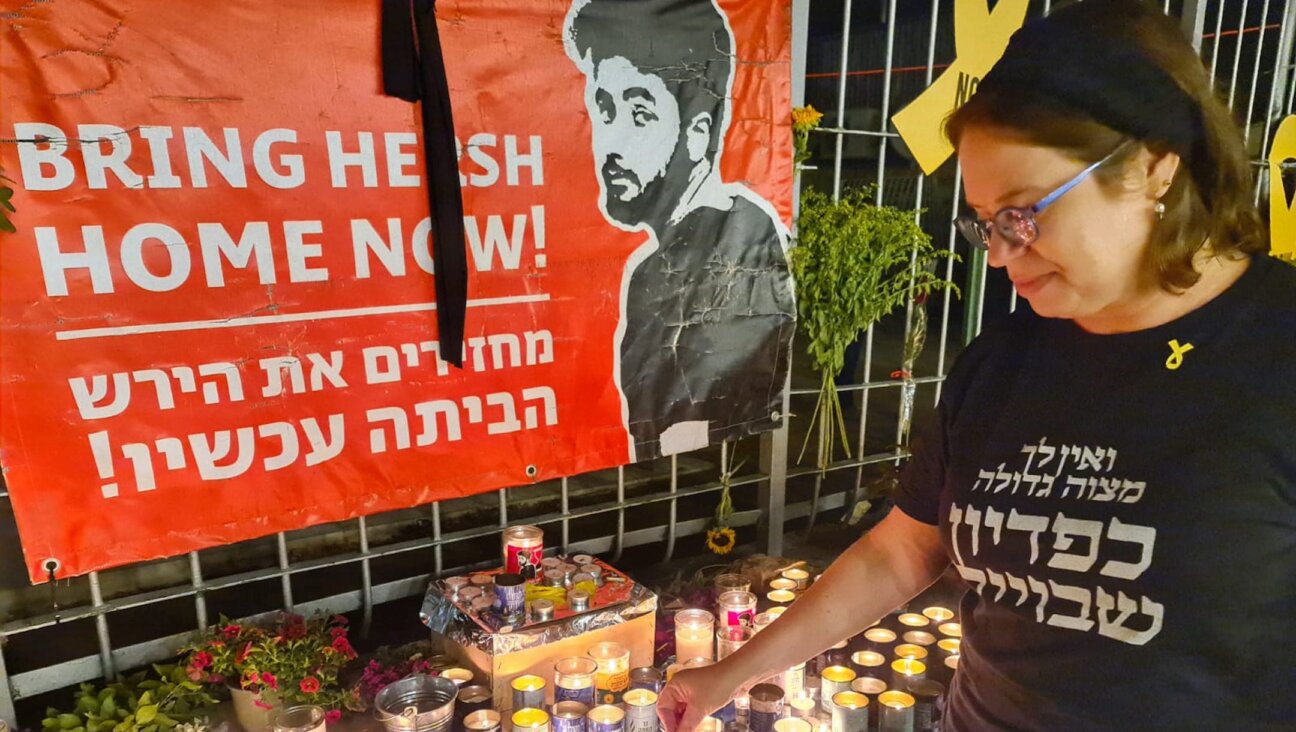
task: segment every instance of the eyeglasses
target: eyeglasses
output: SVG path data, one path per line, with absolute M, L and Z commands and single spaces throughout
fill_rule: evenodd
M 992 233 L 997 233 L 1012 252 L 1023 250 L 1033 244 L 1038 239 L 1039 229 L 1036 217 L 1065 194 L 1085 180 L 1090 174 L 1114 157 L 1120 149 L 1120 148 L 1090 166 L 1030 207 L 1006 207 L 996 212 L 991 219 L 980 220 L 972 216 L 959 216 L 954 221 L 956 228 L 972 245 L 987 251 Z

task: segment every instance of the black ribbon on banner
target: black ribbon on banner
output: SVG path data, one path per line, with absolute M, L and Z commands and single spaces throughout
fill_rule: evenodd
M 436 309 L 440 357 L 462 368 L 468 272 L 462 194 L 459 182 L 454 127 L 445 65 L 436 22 L 434 0 L 382 0 L 381 45 L 384 94 L 420 104 L 425 167 L 434 242 Z

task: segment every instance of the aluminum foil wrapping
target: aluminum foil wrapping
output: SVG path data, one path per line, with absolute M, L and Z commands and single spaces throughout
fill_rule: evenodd
M 483 613 L 481 617 L 475 617 L 459 608 L 449 597 L 442 583 L 434 580 L 427 590 L 420 614 L 422 622 L 433 631 L 464 647 L 472 646 L 489 655 L 501 655 L 536 647 L 629 621 L 649 613 L 656 613 L 658 597 L 646 587 L 631 583 L 627 589 L 617 593 L 620 597 L 616 601 L 593 607 L 588 611 L 551 620 L 517 627 L 507 625 L 492 613 Z

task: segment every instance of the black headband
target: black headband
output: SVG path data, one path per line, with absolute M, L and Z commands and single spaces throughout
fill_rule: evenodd
M 1007 100 L 1015 98 L 1057 105 L 1068 111 L 1078 111 L 1115 130 L 1147 143 L 1159 144 L 1178 154 L 1192 175 L 1203 198 L 1210 201 L 1213 184 L 1213 164 L 1204 131 L 1201 107 L 1159 66 L 1149 58 L 1124 34 L 1106 34 L 1094 29 L 1111 23 L 1128 24 L 1156 11 L 1132 0 L 1087 0 L 1026 24 L 1013 35 L 1001 59 L 978 85 L 977 93 L 986 92 Z

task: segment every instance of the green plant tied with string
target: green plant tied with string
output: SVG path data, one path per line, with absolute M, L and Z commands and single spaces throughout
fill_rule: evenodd
M 930 237 L 915 222 L 915 212 L 874 204 L 876 185 L 846 191 L 838 201 L 811 188 L 802 195 L 795 245 L 789 256 L 796 283 L 800 333 L 815 368 L 821 372 L 821 387 L 811 421 L 818 419 L 822 435 L 816 465 L 824 471 L 832 461 L 835 440 L 834 427 L 840 435 L 845 453 L 850 455 L 844 416 L 834 378 L 843 368 L 846 348 L 866 329 L 901 305 L 947 287 L 958 290 L 935 274 L 937 261 L 953 254 L 934 248 Z M 808 433 L 798 461 L 804 457 L 813 429 Z

